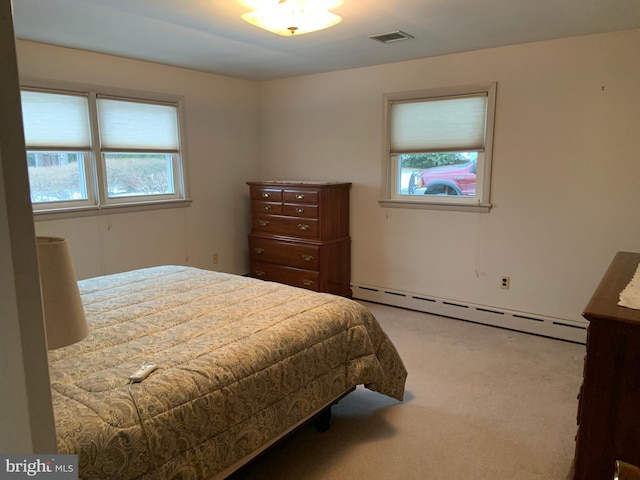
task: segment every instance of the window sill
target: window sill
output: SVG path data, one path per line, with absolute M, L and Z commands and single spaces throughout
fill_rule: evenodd
M 137 212 L 154 210 L 190 207 L 192 199 L 182 199 L 180 200 L 169 200 L 145 202 L 127 203 L 112 205 L 86 206 L 43 210 L 34 210 L 33 212 L 35 221 L 42 221 L 81 217 Z
M 420 200 L 388 199 L 383 199 L 378 201 L 382 207 L 393 208 L 423 209 L 434 210 L 457 211 L 481 213 L 489 213 L 492 206 L 491 204 L 472 204 L 450 203 L 441 202 L 435 203 L 430 203 Z

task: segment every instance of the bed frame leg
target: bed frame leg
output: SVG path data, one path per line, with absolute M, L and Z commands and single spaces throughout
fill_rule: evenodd
M 331 409 L 332 405 L 336 405 L 341 400 L 350 393 L 354 391 L 357 387 L 353 386 L 335 400 L 327 407 L 321 411 L 317 414 L 314 421 L 315 425 L 315 429 L 319 432 L 324 432 L 330 429 L 331 423 L 332 413 Z
M 331 405 L 323 410 L 316 416 L 315 423 L 315 429 L 319 432 L 324 432 L 330 429 L 331 423 L 332 412 L 331 411 Z

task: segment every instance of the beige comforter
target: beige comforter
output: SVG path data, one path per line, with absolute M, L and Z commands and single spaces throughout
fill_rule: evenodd
M 348 299 L 247 278 L 186 267 L 164 266 L 79 281 L 90 330 L 88 338 L 74 345 L 50 352 L 50 370 L 59 453 L 79 454 L 80 478 L 182 478 L 211 478 L 254 451 L 356 384 L 402 400 L 406 371 L 392 343 L 366 308 Z M 144 381 L 129 385 L 128 376 L 146 362 L 160 367 Z

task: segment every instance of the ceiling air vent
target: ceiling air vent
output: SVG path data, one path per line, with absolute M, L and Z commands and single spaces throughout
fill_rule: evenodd
M 395 31 L 393 32 L 385 33 L 372 36 L 368 37 L 371 39 L 383 43 L 389 43 L 404 40 L 415 38 L 409 34 L 402 31 Z

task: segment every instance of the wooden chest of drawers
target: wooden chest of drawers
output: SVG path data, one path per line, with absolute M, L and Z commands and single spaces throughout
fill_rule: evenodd
M 250 188 L 251 214 L 252 226 L 249 236 L 250 276 L 318 291 L 351 297 L 350 280 L 349 192 L 351 183 L 262 182 L 247 182 Z
M 640 466 L 640 351 L 640 310 L 618 306 L 619 295 L 632 279 L 640 262 L 640 253 L 618 252 L 582 314 L 590 322 L 587 340 L 583 385 L 581 389 L 578 416 L 579 425 L 576 440 L 575 468 L 573 476 L 574 480 L 602 480 L 614 478 L 615 461 L 619 460 Z

